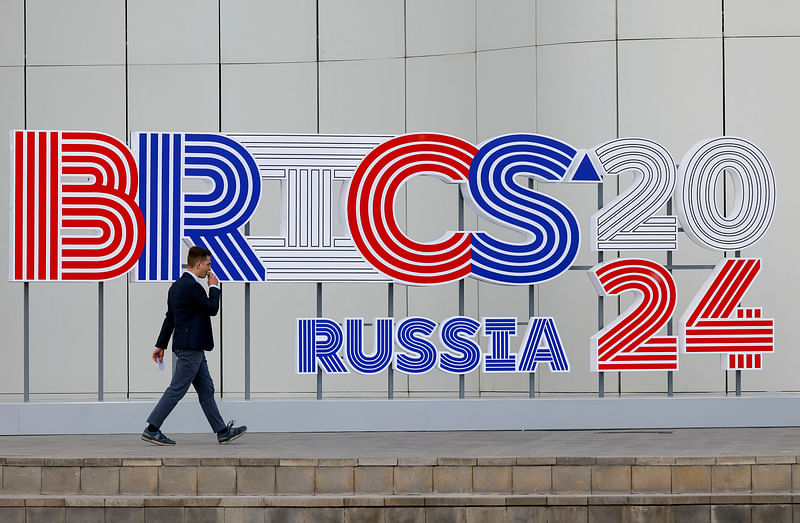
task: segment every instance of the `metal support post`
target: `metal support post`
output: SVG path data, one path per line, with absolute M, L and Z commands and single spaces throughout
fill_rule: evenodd
M 316 315 L 318 318 L 322 317 L 322 294 L 323 290 L 322 287 L 322 283 L 316 283 Z M 323 385 L 322 374 L 322 370 L 321 366 L 318 366 L 317 374 L 316 393 L 316 397 L 319 401 L 323 398 L 323 394 L 322 389 Z
M 98 401 L 104 401 L 104 283 L 99 281 L 98 286 L 98 357 L 97 361 L 98 365 Z

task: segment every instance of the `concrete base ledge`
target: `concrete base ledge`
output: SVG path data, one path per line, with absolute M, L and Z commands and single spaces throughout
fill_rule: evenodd
M 426 400 L 407 399 L 387 400 L 318 400 L 220 401 L 220 408 L 226 418 L 233 418 L 245 423 L 255 432 L 434 431 L 461 430 L 550 430 L 745 427 L 800 427 L 800 409 L 796 408 L 798 395 L 763 397 L 643 397 L 502 399 Z M 141 432 L 145 419 L 154 406 L 156 401 L 128 401 L 130 402 L 0 403 L 0 435 L 63 434 L 120 434 Z M 198 403 L 187 399 L 178 406 L 165 423 L 165 430 L 174 433 L 206 433 L 209 429 Z

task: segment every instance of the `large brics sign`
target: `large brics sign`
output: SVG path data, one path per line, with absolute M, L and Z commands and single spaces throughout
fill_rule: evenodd
M 675 251 L 678 247 L 678 225 L 699 246 L 718 251 L 736 251 L 752 246 L 765 234 L 775 213 L 775 180 L 768 160 L 757 146 L 739 137 L 720 137 L 700 141 L 685 154 L 677 167 L 668 150 L 648 139 L 622 137 L 583 151 L 555 138 L 531 133 L 514 133 L 493 138 L 478 146 L 456 137 L 435 133 L 417 133 L 398 136 L 292 135 L 153 132 L 132 132 L 130 148 L 112 136 L 95 132 L 12 130 L 10 281 L 104 281 L 133 271 L 134 281 L 171 281 L 180 276 L 183 240 L 212 250 L 214 270 L 223 281 L 379 281 L 418 285 L 444 284 L 470 276 L 498 284 L 531 285 L 555 279 L 572 265 L 582 244 L 578 217 L 569 206 L 546 193 L 547 183 L 599 184 L 626 171 L 635 173 L 630 187 L 590 217 L 588 243 L 594 251 Z M 673 276 L 664 266 L 644 258 L 619 258 L 597 265 L 587 272 L 600 295 L 634 294 L 634 304 L 590 339 L 592 370 L 677 370 L 679 353 L 720 353 L 727 369 L 762 368 L 761 354 L 774 351 L 774 320 L 761 317 L 761 308 L 740 306 L 742 297 L 761 270 L 760 258 L 723 258 L 679 320 L 677 336 L 658 335 L 675 312 L 677 291 Z M 553 318 L 531 318 L 518 354 L 510 350 L 509 337 L 516 335 L 517 318 L 452 318 L 439 325 L 425 317 L 397 322 L 389 318 L 376 320 L 375 351 L 366 356 L 361 338 L 363 319 L 348 319 L 343 326 L 323 318 L 297 319 L 297 372 L 347 372 L 344 359 L 359 373 L 378 373 L 392 363 L 402 372 L 419 373 L 435 368 L 462 374 L 483 365 L 485 372 L 533 372 L 540 361 L 561 372 L 570 369 Z M 426 174 L 456 185 L 479 215 L 523 235 L 521 242 L 506 242 L 484 231 L 451 231 L 435 242 L 418 242 L 403 232 L 395 217 L 395 202 L 405 181 Z M 281 234 L 257 237 L 243 232 L 258 207 L 264 181 L 281 182 Z M 717 204 L 718 186 L 726 173 L 733 184 L 733 209 L 723 213 Z M 480 332 L 489 339 L 490 354 L 482 354 L 473 338 Z M 675 204 L 675 216 L 662 211 L 671 197 Z M 438 326 L 440 350 L 429 341 Z M 203 189 L 189 189 L 194 180 L 202 182 Z M 344 228 L 337 231 L 337 214 Z

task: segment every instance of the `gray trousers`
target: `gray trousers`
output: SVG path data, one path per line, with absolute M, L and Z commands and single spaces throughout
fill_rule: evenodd
M 213 431 L 218 432 L 224 429 L 226 425 L 219 412 L 214 396 L 214 384 L 208 369 L 204 350 L 174 350 L 177 360 L 170 384 L 147 419 L 148 423 L 160 428 L 166 418 L 186 393 L 190 385 L 193 385 L 198 395 L 201 407 Z

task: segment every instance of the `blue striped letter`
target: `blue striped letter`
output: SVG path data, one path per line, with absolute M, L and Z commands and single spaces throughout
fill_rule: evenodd
M 553 317 L 531 317 L 529 323 L 528 328 L 523 341 L 521 353 L 519 360 L 519 372 L 535 372 L 539 362 L 545 362 L 549 364 L 552 372 L 569 372 L 569 364 Z M 546 341 L 546 346 L 541 346 L 543 334 Z
M 534 284 L 550 280 L 567 270 L 577 255 L 580 245 L 580 233 L 577 218 L 570 208 L 558 200 L 521 184 L 517 177 L 529 177 L 546 182 L 586 182 L 597 183 L 602 180 L 590 161 L 569 145 L 556 139 L 534 134 L 510 134 L 497 137 L 484 144 L 477 153 L 470 167 L 468 201 L 472 201 L 477 212 L 496 223 L 521 233 L 525 239 L 520 243 L 511 243 L 499 240 L 483 232 L 473 233 L 472 238 L 472 274 L 478 278 L 498 283 L 513 284 Z
M 483 334 L 490 337 L 491 353 L 485 355 L 484 366 L 484 372 L 516 372 L 516 354 L 510 354 L 509 349 L 509 337 L 517 334 L 516 318 L 484 318 L 484 325 Z
M 464 374 L 472 371 L 480 364 L 481 358 L 480 346 L 475 342 L 469 339 L 480 331 L 480 323 L 468 317 L 454 317 L 443 322 L 439 336 L 442 343 L 445 347 L 462 355 L 457 357 L 447 352 L 442 352 L 440 356 L 440 367 L 443 371 L 456 374 Z
M 433 368 L 437 362 L 437 351 L 433 344 L 424 338 L 430 336 L 436 328 L 436 323 L 425 317 L 411 317 L 406 319 L 399 325 L 397 339 L 399 347 L 416 354 L 416 358 L 403 353 L 396 354 L 396 367 L 398 371 L 410 374 L 422 374 Z
M 145 218 L 146 226 L 145 248 L 140 258 L 136 276 L 136 281 L 171 281 L 180 276 L 181 260 L 180 240 L 188 237 L 194 245 L 204 246 L 212 252 L 212 267 L 220 280 L 247 281 L 265 281 L 265 269 L 253 249 L 239 230 L 250 218 L 255 211 L 260 197 L 261 180 L 257 165 L 251 154 L 240 144 L 231 138 L 220 134 L 206 133 L 134 133 L 132 143 L 140 168 L 139 206 Z M 198 178 L 207 182 L 208 190 L 196 193 L 187 193 L 182 190 L 182 182 L 188 178 Z
M 393 318 L 376 318 L 374 329 L 374 340 L 375 350 L 372 355 L 364 355 L 363 330 L 363 318 L 349 318 L 345 321 L 347 336 L 346 342 L 347 348 L 347 357 L 350 364 L 355 371 L 362 374 L 376 374 L 385 369 L 391 361 L 393 344 Z
M 302 374 L 317 374 L 317 359 L 321 363 L 326 372 L 330 374 L 348 373 L 338 353 L 341 348 L 343 339 L 340 326 L 332 320 L 323 318 L 298 318 L 296 322 L 297 328 L 297 373 Z

